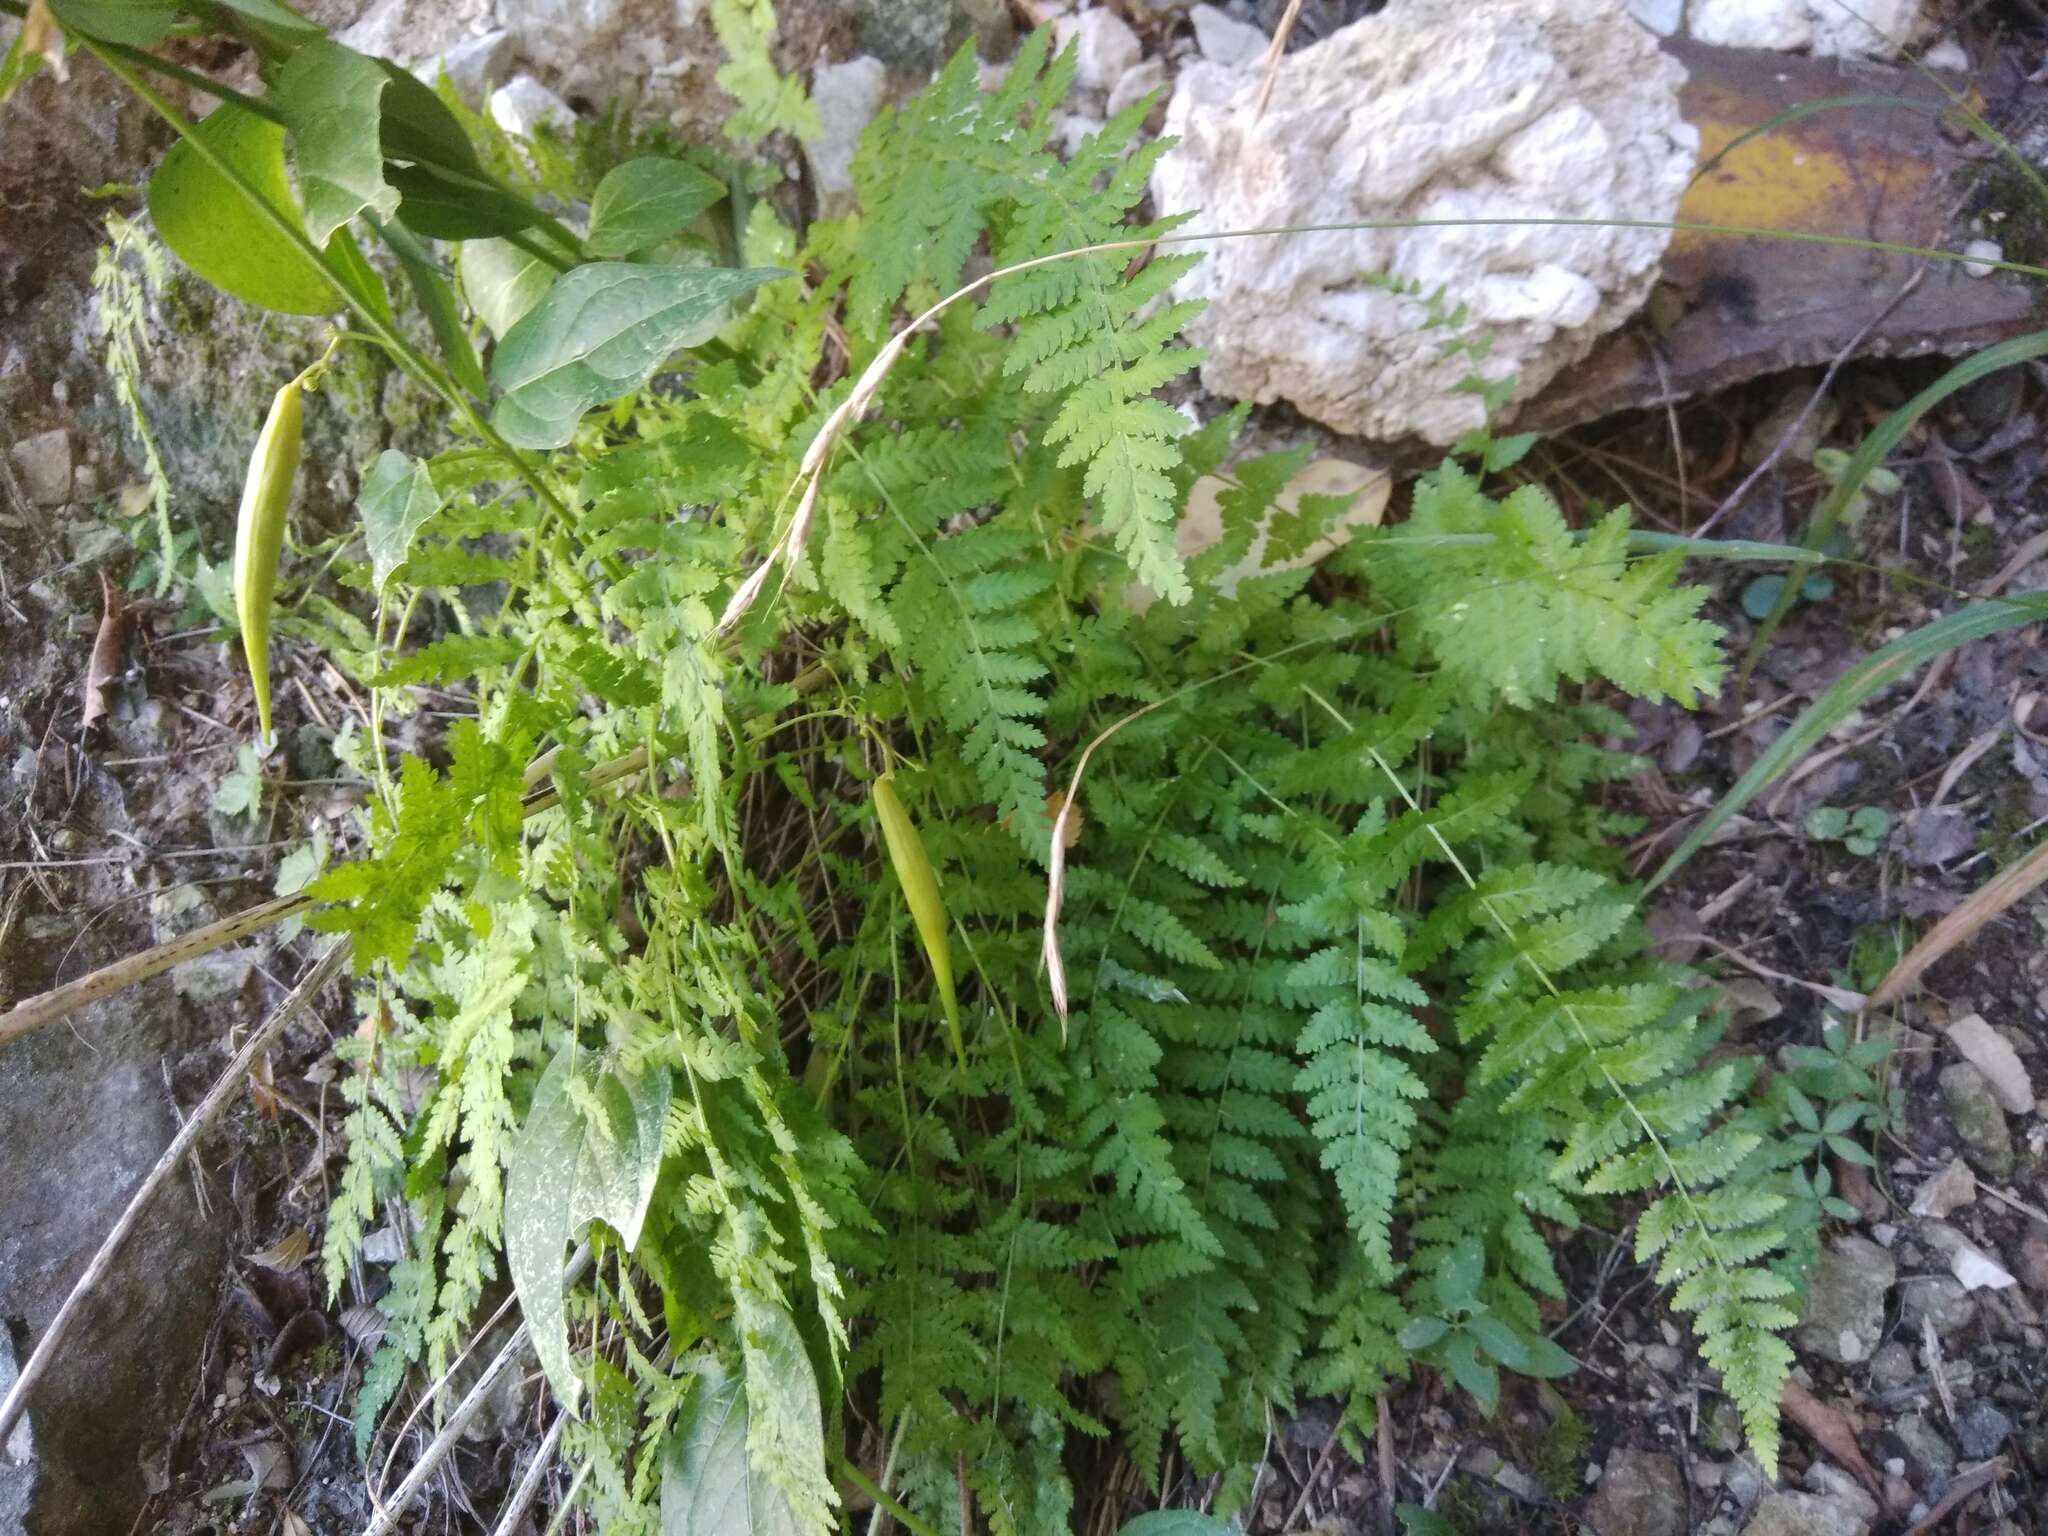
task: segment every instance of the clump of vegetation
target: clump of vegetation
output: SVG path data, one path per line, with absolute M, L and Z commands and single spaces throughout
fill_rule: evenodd
M 312 926 L 351 945 L 362 1027 L 344 1042 L 348 1153 L 321 1255 L 329 1288 L 387 1322 L 354 1408 L 365 1453 L 416 1372 L 446 1372 L 492 1296 L 512 1286 L 567 1424 L 561 1448 L 606 1529 L 690 1528 L 691 1511 L 741 1499 L 772 1529 L 829 1530 L 856 1487 L 917 1530 L 1065 1530 L 1092 1446 L 1110 1443 L 1156 1485 L 1169 1446 L 1233 1508 L 1247 1498 L 1272 1403 L 1340 1394 L 1351 1434 L 1369 1431 L 1378 1393 L 1427 1363 L 1493 1410 L 1505 1374 L 1568 1372 L 1543 1310 L 1566 1295 L 1553 1254 L 1589 1200 L 1638 1201 L 1637 1241 L 1771 1466 L 1801 1264 L 1829 1199 L 1820 1156 L 1876 1122 L 1859 1084 L 1753 1102 L 1693 976 L 1653 955 L 1611 845 L 1630 825 L 1602 796 L 1635 762 L 1600 743 L 1627 730 L 1595 689 L 1690 705 L 1721 680 L 1720 641 L 1674 549 L 1646 546 L 1620 509 L 1576 530 L 1539 486 L 1494 492 L 1530 440 L 1477 434 L 1419 484 L 1404 525 L 1359 533 L 1323 566 L 1219 583 L 1261 539 L 1269 567 L 1319 544 L 1344 515 L 1341 498 L 1274 506 L 1302 453 L 1229 461 L 1243 410 L 1196 425 L 1158 394 L 1193 367 L 1171 222 L 1131 223 L 1155 155 L 1137 103 L 1063 157 L 1051 141 L 1074 66 L 1036 35 L 992 92 L 966 53 L 862 141 L 858 214 L 795 231 L 774 214 L 773 177 L 732 150 L 516 146 L 453 101 L 264 9 L 222 18 L 266 59 L 270 94 L 185 123 L 124 50 L 174 7 L 139 0 L 117 36 L 77 35 L 180 129 L 150 202 L 172 251 L 229 292 L 292 314 L 337 312 L 449 403 L 451 446 L 363 466 L 361 541 L 329 562 L 338 588 L 279 625 L 360 683 L 367 713 L 336 751 L 370 786 L 358 858 L 299 860 Z M 805 104 L 756 49 L 765 7 L 729 6 L 747 139 L 799 119 Z M 422 684 L 474 700 L 429 758 L 392 751 L 385 734 Z M 1193 482 L 1225 474 L 1221 543 L 1184 559 L 1173 530 Z M 359 1293 L 364 1231 L 394 1218 L 407 1247 L 382 1288 Z M 394 296 L 354 240 L 383 240 L 407 292 Z M 263 779 L 253 752 L 224 811 L 254 810 Z M 324 576 L 286 564 L 287 592 Z

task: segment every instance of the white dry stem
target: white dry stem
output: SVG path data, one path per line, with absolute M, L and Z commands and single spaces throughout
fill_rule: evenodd
M 325 951 L 306 976 L 241 1048 L 146 1176 L 38 1342 L 0 1408 L 0 1444 L 4 1444 L 26 1409 L 28 1395 L 58 1354 L 66 1335 L 137 1225 L 149 1201 L 234 1098 L 257 1060 L 280 1038 L 285 1029 L 342 967 L 347 955 L 347 943 L 338 940 Z
M 469 1421 L 480 1411 L 498 1380 L 528 1352 L 529 1331 L 522 1322 L 483 1371 L 467 1395 L 458 1404 L 387 1502 L 380 1504 L 362 1536 L 390 1536 L 398 1520 L 455 1447 Z M 590 1252 L 587 1244 L 579 1246 L 564 1272 L 563 1285 L 573 1285 L 590 1265 Z
M 494 1530 L 494 1536 L 512 1536 L 538 1495 L 542 1481 L 553 1463 L 555 1450 L 570 1415 L 565 1411 L 559 1411 L 535 1452 L 514 1492 L 506 1505 Z
M 1160 707 L 1164 700 L 1158 700 L 1122 717 L 1094 737 L 1084 749 L 1076 765 L 1063 802 L 1052 826 L 1048 866 L 1047 898 L 1043 917 L 1042 958 L 1055 1006 L 1061 1021 L 1063 1042 L 1070 1008 L 1065 969 L 1058 942 L 1057 923 L 1063 902 L 1066 838 L 1081 784 L 1092 754 L 1112 736 L 1134 721 Z

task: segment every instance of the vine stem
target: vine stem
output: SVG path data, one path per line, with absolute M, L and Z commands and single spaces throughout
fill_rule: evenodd
M 352 317 L 458 414 L 477 435 L 508 463 L 555 517 L 569 519 L 569 510 L 532 464 L 488 423 L 465 393 L 342 281 L 304 230 L 251 184 L 245 175 L 196 132 L 196 125 L 146 80 L 130 63 L 111 52 L 106 45 L 82 34 L 76 39 L 89 53 L 128 87 L 216 172 L 231 183 L 258 215 L 318 268 Z
M 281 1037 L 285 1029 L 342 968 L 348 947 L 337 939 L 267 1021 L 242 1047 L 148 1173 L 46 1329 L 0 1407 L 0 1444 L 5 1444 L 26 1408 L 28 1396 L 60 1351 L 64 1340 L 141 1217 L 151 1199 L 231 1101 L 257 1060 Z

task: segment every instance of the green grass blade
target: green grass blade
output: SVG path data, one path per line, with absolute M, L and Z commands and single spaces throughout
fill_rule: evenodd
M 1818 509 L 1803 541 L 1808 550 L 1819 550 L 1836 528 L 1843 509 L 1858 492 L 1869 475 L 1922 417 L 1947 398 L 1979 379 L 2003 369 L 2048 354 L 2048 331 L 2037 331 L 1988 347 L 1955 365 L 1885 419 L 1867 435 L 1848 462 L 1838 483 Z M 1786 582 L 1769 616 L 1759 627 L 1745 655 L 1738 683 L 1738 692 L 1797 596 L 1797 583 Z
M 1718 802 L 1647 882 L 1646 893 L 1666 881 L 1725 823 L 1793 765 L 1871 695 L 1913 673 L 1924 664 L 1967 643 L 2048 618 L 2048 589 L 1974 603 L 1901 636 L 1870 654 L 1821 695 L 1757 760 Z

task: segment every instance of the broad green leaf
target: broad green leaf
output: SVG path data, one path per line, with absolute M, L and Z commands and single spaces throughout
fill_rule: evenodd
M 382 219 L 393 217 L 399 205 L 399 193 L 385 181 L 379 135 L 380 103 L 389 78 L 371 59 L 325 39 L 302 46 L 282 68 L 273 95 L 285 118 L 309 235 L 318 244 L 365 210 Z
M 1902 680 L 1924 664 L 1971 641 L 2048 619 L 2048 591 L 2036 591 L 1971 604 L 1887 643 L 1841 677 L 1784 731 L 1713 807 L 1651 877 L 1644 891 L 1654 890 L 1679 869 L 1733 816 L 1782 775 L 1875 692 Z
M 439 509 L 439 500 L 426 465 L 395 449 L 388 449 L 381 453 L 363 482 L 356 502 L 363 519 L 366 542 L 372 561 L 375 588 L 380 594 L 395 571 L 403 564 L 417 531 Z
M 1411 1320 L 1401 1331 L 1398 1337 L 1400 1347 L 1412 1353 L 1429 1348 L 1444 1338 L 1449 1331 L 1449 1324 L 1444 1318 L 1433 1316 L 1423 1316 Z
M 1476 1239 L 1466 1239 L 1454 1246 L 1440 1261 L 1434 1280 L 1435 1290 L 1441 1306 L 1448 1311 L 1470 1310 L 1478 1303 L 1478 1288 L 1484 1270 L 1484 1249 Z
M 415 76 L 387 60 L 373 57 L 372 62 L 386 74 L 387 82 L 380 122 L 380 140 L 386 157 L 400 161 L 435 166 L 483 178 L 482 166 L 467 133 L 449 106 Z
M 243 191 L 204 157 L 194 144 L 183 140 L 168 150 L 148 186 L 148 209 L 161 238 L 186 266 L 216 287 L 257 306 L 286 313 L 322 315 L 344 307 L 334 279 L 251 205 Z M 231 104 L 220 106 L 197 125 L 196 137 L 236 171 L 289 223 L 301 222 L 285 176 L 283 128 Z
M 323 35 L 320 27 L 276 0 L 215 0 L 223 8 L 236 14 L 261 38 L 291 47 Z
M 620 164 L 601 180 L 592 199 L 589 232 L 584 243 L 598 257 L 613 258 L 630 256 L 674 235 L 692 219 L 727 195 L 725 186 L 714 177 L 679 160 L 663 157 L 643 157 Z
M 1136 1517 L 1123 1526 L 1119 1536 L 1240 1536 L 1240 1529 L 1235 1522 L 1197 1510 L 1188 1509 L 1153 1510 Z
M 630 1085 L 611 1073 L 591 1089 L 606 1121 L 602 1128 L 588 1124 L 572 1090 L 573 1047 L 565 1047 L 543 1075 L 511 1158 L 506 1180 L 503 1220 L 507 1263 L 542 1371 L 564 1407 L 574 1409 L 582 1387 L 568 1350 L 562 1280 L 565 1247 L 592 1219 L 607 1222 L 630 1250 L 637 1242 L 659 1170 L 662 1128 L 672 1090 L 665 1067 Z
M 1498 1406 L 1499 1376 L 1495 1368 L 1477 1359 L 1471 1338 L 1456 1339 L 1447 1347 L 1443 1361 L 1444 1367 L 1453 1380 L 1473 1397 L 1483 1412 L 1490 1418 Z
M 540 300 L 561 274 L 553 265 L 501 239 L 464 240 L 458 256 L 458 273 L 464 295 L 491 335 L 501 341 Z
M 746 1449 L 750 1420 L 747 1395 L 742 1380 L 712 1361 L 703 1368 L 663 1449 L 660 1514 L 662 1536 L 807 1536 L 785 1496 L 751 1466 Z
M 387 326 L 392 322 L 391 304 L 381 278 L 364 257 L 351 230 L 344 228 L 336 231 L 325 247 L 327 259 L 338 281 L 366 308 Z
M 798 1523 L 814 1530 L 831 1529 L 831 1508 L 839 1501 L 827 1469 L 822 1406 L 816 1375 L 792 1315 L 784 1306 L 743 1287 L 734 1293 L 734 1318 L 741 1344 L 747 1397 L 751 1410 L 747 1439 L 749 1463 L 787 1498 Z
M 388 164 L 386 176 L 401 194 L 400 215 L 418 234 L 440 240 L 467 240 L 515 234 L 539 223 L 543 216 L 537 208 L 490 179 L 478 168 L 448 168 L 435 163 Z
M 176 7 L 172 0 L 50 0 L 50 10 L 66 29 L 98 39 L 143 48 L 152 47 L 167 35 L 176 18 Z
M 1492 1315 L 1480 1314 L 1469 1319 L 1464 1326 L 1487 1356 L 1510 1370 L 1522 1370 L 1529 1360 L 1529 1353 L 1521 1337 L 1506 1323 Z
M 564 275 L 502 341 L 493 360 L 493 379 L 506 393 L 493 412 L 493 424 L 515 447 L 552 448 L 566 445 L 583 413 L 641 387 L 678 348 L 702 336 L 703 325 L 720 317 L 727 302 L 785 274 L 774 268 L 729 269 L 598 262 L 582 266 Z
M 1522 1374 L 1543 1379 L 1556 1379 L 1571 1375 L 1577 1368 L 1578 1363 L 1570 1354 L 1548 1337 L 1538 1334 L 1524 1339 L 1528 1357 L 1524 1365 L 1518 1368 Z
M 488 385 L 466 326 L 458 309 L 453 289 L 423 245 L 400 222 L 382 226 L 378 230 L 402 266 L 448 367 L 459 385 L 479 398 L 487 393 Z

